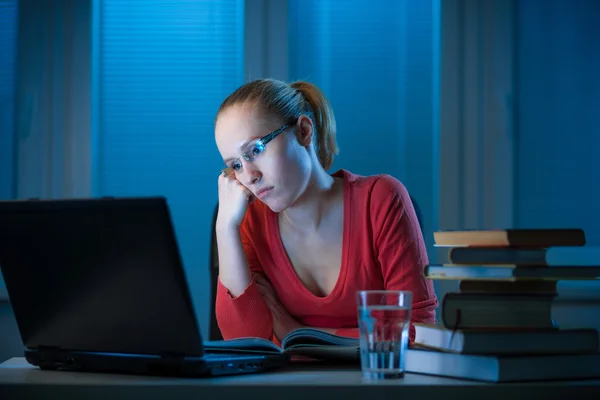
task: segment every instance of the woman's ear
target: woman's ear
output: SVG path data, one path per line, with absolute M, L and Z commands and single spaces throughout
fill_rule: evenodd
M 298 141 L 301 146 L 306 147 L 310 145 L 312 141 L 314 132 L 314 127 L 312 121 L 309 117 L 305 115 L 301 115 L 298 119 L 295 132 Z

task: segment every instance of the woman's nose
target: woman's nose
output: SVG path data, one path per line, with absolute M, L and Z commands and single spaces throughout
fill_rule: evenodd
M 244 182 L 243 182 L 245 186 L 249 186 L 255 184 L 261 180 L 262 174 L 258 168 L 253 163 L 249 162 L 245 162 L 245 165 L 243 166 Z

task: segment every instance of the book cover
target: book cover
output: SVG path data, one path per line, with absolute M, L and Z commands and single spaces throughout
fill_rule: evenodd
M 438 231 L 434 232 L 434 236 L 435 246 L 442 247 L 466 247 L 473 246 L 516 247 L 541 247 L 564 246 L 582 246 L 586 244 L 585 234 L 582 229 L 499 229 L 495 230 L 454 230 Z
M 442 301 L 442 314 L 441 319 L 444 326 L 450 329 L 527 329 L 548 330 L 556 327 L 552 317 L 552 309 L 554 296 L 550 295 L 502 294 L 494 294 L 456 293 L 452 292 L 446 294 Z
M 600 246 L 583 246 L 579 247 L 575 246 L 541 248 L 486 247 L 460 247 L 450 248 L 448 255 L 449 264 L 513 264 L 547 266 L 558 266 L 562 265 L 577 266 L 600 266 Z
M 415 330 L 416 334 L 414 344 L 423 347 L 448 352 L 468 354 L 517 355 L 554 354 L 579 354 L 596 353 L 599 349 L 599 342 L 598 331 L 594 329 L 533 330 L 500 330 L 462 329 L 452 330 L 441 325 L 423 324 L 415 323 Z
M 504 382 L 514 382 L 560 380 L 600 378 L 600 353 L 588 354 L 532 355 L 510 356 L 461 354 L 423 349 L 408 349 L 405 367 L 407 372 L 497 383 Z
M 467 266 L 461 265 L 432 264 L 425 267 L 425 276 L 430 279 L 471 280 L 504 280 L 513 281 L 523 279 L 552 280 L 595 280 L 600 278 L 600 267 L 557 266 L 545 267 L 510 265 L 471 265 Z

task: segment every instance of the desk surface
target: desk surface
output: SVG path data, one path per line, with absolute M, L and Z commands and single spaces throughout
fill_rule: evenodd
M 263 373 L 212 378 L 174 378 L 57 371 L 43 371 L 31 366 L 22 358 L 13 358 L 0 365 L 0 398 L 4 399 L 37 397 L 66 399 L 73 398 L 108 398 L 112 400 L 136 397 L 147 399 L 160 398 L 184 398 L 189 399 L 194 397 L 228 399 L 268 398 L 279 397 L 288 400 L 308 400 L 342 398 L 371 400 L 377 396 L 412 396 L 416 399 L 447 397 L 499 399 L 512 398 L 559 398 L 576 393 L 577 398 L 600 398 L 600 380 L 592 380 L 503 384 L 494 384 L 414 374 L 407 374 L 404 379 L 379 382 L 364 381 L 357 367 L 321 366 L 309 363 L 289 366 L 281 370 Z

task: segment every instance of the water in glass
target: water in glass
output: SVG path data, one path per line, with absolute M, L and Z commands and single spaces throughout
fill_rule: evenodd
M 358 310 L 360 333 L 361 369 L 365 378 L 374 379 L 402 378 L 404 374 L 404 361 L 409 339 L 408 335 L 410 316 L 410 307 L 404 307 L 396 305 L 361 305 Z

